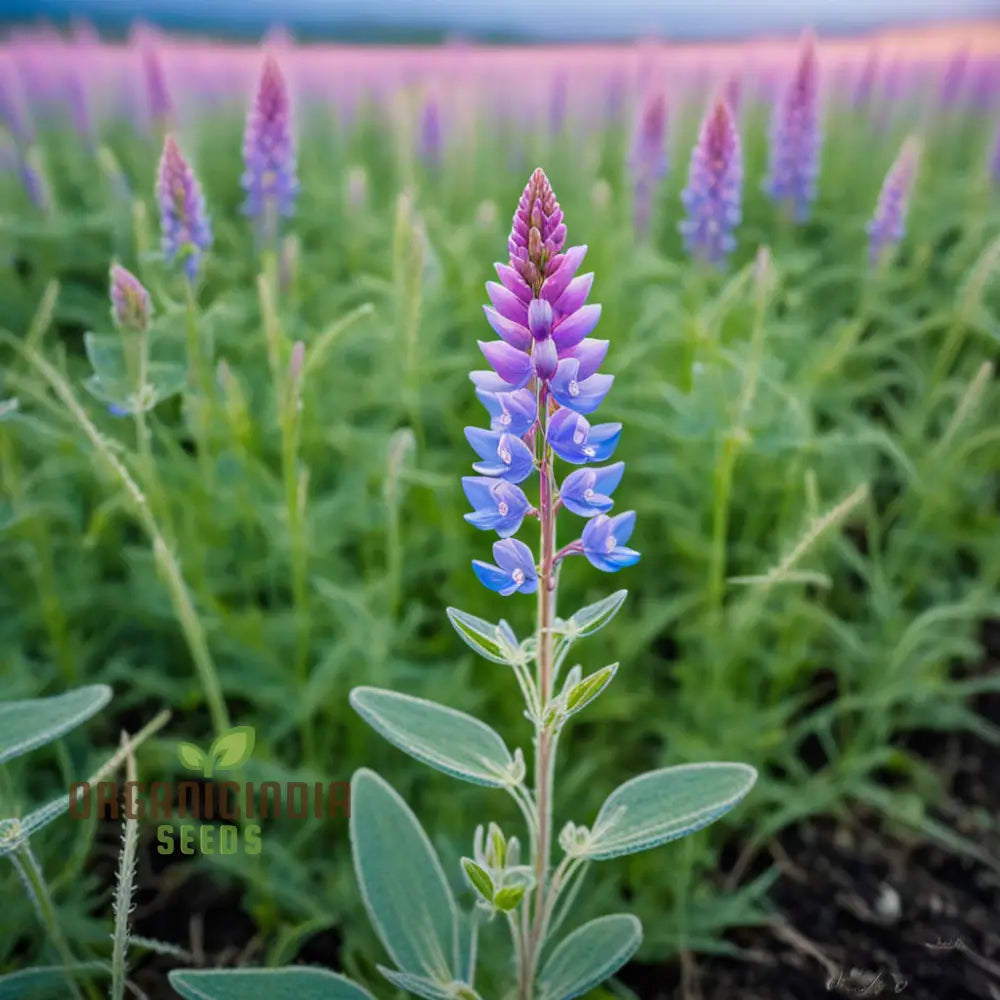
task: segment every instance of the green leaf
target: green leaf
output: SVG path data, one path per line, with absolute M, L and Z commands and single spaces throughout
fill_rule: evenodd
M 568 633 L 578 638 L 588 636 L 598 631 L 611 621 L 620 609 L 628 594 L 628 590 L 620 590 L 594 604 L 582 608 L 572 615 L 569 621 Z
M 572 714 L 581 710 L 588 704 L 597 698 L 614 677 L 618 667 L 617 662 L 599 670 L 580 681 L 569 690 L 566 696 L 566 714 Z
M 183 767 L 189 770 L 201 772 L 206 764 L 206 757 L 203 751 L 193 743 L 187 742 L 180 742 L 177 747 L 178 757 Z
M 460 637 L 474 650 L 488 660 L 507 665 L 518 662 L 521 656 L 517 639 L 507 622 L 502 620 L 496 625 L 454 608 L 450 607 L 446 609 L 449 620 Z
M 378 774 L 362 768 L 352 778 L 350 832 L 355 871 L 367 913 L 378 936 L 396 965 L 405 971 L 445 983 L 455 980 L 459 964 L 458 917 L 455 902 L 438 858 L 418 820 L 400 796 Z
M 208 756 L 215 770 L 231 770 L 240 766 L 248 760 L 252 753 L 255 742 L 255 729 L 250 726 L 237 726 L 217 737 L 213 742 L 209 750 Z
M 488 902 L 493 902 L 495 887 L 491 876 L 485 869 L 470 858 L 462 857 L 461 864 L 466 876 L 472 886 L 479 895 Z
M 409 755 L 434 768 L 463 780 L 492 787 L 504 787 L 519 783 L 517 764 L 501 737 L 488 725 L 466 714 L 430 701 L 392 691 L 368 687 L 357 687 L 351 693 L 349 699 L 352 706 L 368 723 L 389 741 Z
M 68 966 L 48 966 L 31 968 L 0 976 L 0 1000 L 65 1000 L 68 992 L 66 979 L 80 977 L 84 975 L 96 975 L 107 976 L 109 967 L 103 963 L 91 962 Z
M 504 912 L 508 912 L 516 908 L 522 901 L 526 892 L 526 887 L 522 885 L 504 887 L 497 892 L 492 900 L 496 908 Z
M 94 373 L 99 381 L 109 385 L 127 382 L 128 374 L 123 338 L 119 335 L 97 334 L 93 332 L 88 332 L 84 334 L 85 351 Z
M 429 1000 L 479 1000 L 479 995 L 468 984 L 458 981 L 443 983 L 424 977 L 387 968 L 379 965 L 378 970 L 390 983 L 407 992 Z
M 83 687 L 51 697 L 4 702 L 0 702 L 0 764 L 54 740 L 92 716 L 108 703 L 112 693 L 109 687 L 103 684 Z
M 626 963 L 641 943 L 642 929 L 640 921 L 632 915 L 618 914 L 597 918 L 580 927 L 561 942 L 544 964 L 537 983 L 539 1000 L 570 1000 L 583 994 L 605 981 Z
M 16 850 L 33 834 L 57 818 L 69 809 L 70 800 L 68 794 L 53 800 L 21 818 L 0 819 L 0 857 L 9 854 Z
M 305 967 L 289 967 L 280 969 L 191 970 L 172 970 L 167 977 L 174 990 L 187 1000 L 373 1000 L 372 994 L 347 978 L 324 969 Z
M 665 768 L 644 774 L 627 781 L 613 792 L 601 807 L 582 856 L 595 860 L 602 860 L 646 850 L 687 835 L 708 825 L 735 806 L 751 789 L 758 775 L 754 767 L 741 763 L 700 763 Z

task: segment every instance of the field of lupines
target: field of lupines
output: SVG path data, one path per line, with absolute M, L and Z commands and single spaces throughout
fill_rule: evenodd
M 985 752 L 1000 741 L 987 701 L 1000 682 L 986 638 L 1000 613 L 999 436 L 994 362 L 1000 331 L 1000 37 L 987 26 L 965 37 L 775 42 L 726 47 L 338 49 L 272 37 L 258 50 L 137 34 L 128 44 L 104 45 L 92 33 L 11 35 L 0 49 L 0 630 L 0 997 L 171 995 L 168 969 L 306 964 L 344 971 L 365 989 L 315 971 L 276 981 L 175 972 L 170 982 L 183 997 L 483 997 L 658 996 L 676 955 L 739 954 L 733 928 L 790 926 L 773 899 L 785 832 L 825 816 L 844 826 L 875 816 L 886 837 L 925 837 L 995 873 L 998 803 L 957 806 L 932 748 L 961 732 Z M 163 783 L 169 798 L 198 771 L 200 794 L 221 786 L 212 766 L 244 783 L 354 783 L 351 814 L 239 818 L 226 842 L 219 817 L 199 822 L 189 851 L 181 817 L 82 818 L 69 786 L 90 777 Z M 630 957 L 663 973 L 599 984 Z M 968 943 L 996 965 L 997 939 Z M 744 764 L 666 771 L 709 760 Z

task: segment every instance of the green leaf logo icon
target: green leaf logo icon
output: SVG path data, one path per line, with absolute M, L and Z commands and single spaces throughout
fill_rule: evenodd
M 248 760 L 252 753 L 255 741 L 255 729 L 250 726 L 238 726 L 219 736 L 212 743 L 208 753 L 209 760 L 205 769 L 205 777 L 211 777 L 213 770 L 232 770 L 239 767 Z
M 223 771 L 236 769 L 246 762 L 252 754 L 255 742 L 255 729 L 250 726 L 238 726 L 220 735 L 214 740 L 206 754 L 194 744 L 186 742 L 178 743 L 178 756 L 182 765 L 188 770 L 199 771 L 207 778 L 211 778 L 216 771 Z
M 204 767 L 206 758 L 202 750 L 192 743 L 183 742 L 178 745 L 178 756 L 183 767 L 189 770 L 196 771 L 202 771 Z

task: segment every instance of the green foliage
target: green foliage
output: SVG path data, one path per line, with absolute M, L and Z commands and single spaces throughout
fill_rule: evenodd
M 638 948 L 642 938 L 642 924 L 632 915 L 618 914 L 594 919 L 567 936 L 554 950 L 543 966 L 539 980 L 540 1000 L 572 1000 L 603 982 L 625 964 Z
M 285 968 L 281 969 L 227 970 L 199 971 L 192 970 L 172 971 L 169 976 L 171 986 L 186 1000 L 371 1000 L 371 994 L 344 977 L 322 969 L 306 968 Z
M 349 690 L 366 684 L 462 707 L 514 745 L 525 725 L 507 663 L 531 629 L 532 601 L 505 604 L 512 646 L 499 646 L 496 600 L 477 589 L 468 561 L 483 557 L 487 538 L 466 525 L 459 478 L 471 460 L 461 429 L 482 417 L 466 377 L 483 333 L 484 284 L 504 250 L 509 213 L 531 167 L 544 165 L 560 197 L 572 242 L 586 242 L 615 384 L 604 411 L 626 425 L 618 455 L 628 463 L 627 505 L 641 513 L 634 543 L 644 559 L 630 570 L 614 624 L 578 646 L 586 673 L 618 661 L 619 675 L 565 733 L 556 825 L 590 823 L 610 790 L 630 776 L 703 759 L 748 759 L 761 776 L 738 816 L 750 852 L 794 821 L 861 801 L 920 827 L 939 789 L 903 739 L 908 731 L 973 729 L 996 740 L 996 728 L 972 712 L 971 696 L 1000 686 L 984 660 L 980 624 L 1000 613 L 1000 541 L 996 513 L 999 390 L 992 366 L 1000 323 L 1000 200 L 981 170 L 993 124 L 972 114 L 945 119 L 900 106 L 881 128 L 834 103 L 828 113 L 819 203 L 807 226 L 786 226 L 760 191 L 767 111 L 748 98 L 744 111 L 745 219 L 730 273 L 704 272 L 684 258 L 676 229 L 683 170 L 672 170 L 658 196 L 658 219 L 648 244 L 637 246 L 626 224 L 629 197 L 620 128 L 594 138 L 511 135 L 484 119 L 455 141 L 436 176 L 418 168 L 387 111 L 364 104 L 353 123 L 332 125 L 326 108 L 300 108 L 301 203 L 293 225 L 299 254 L 290 274 L 256 256 L 238 206 L 240 108 L 184 123 L 217 231 L 196 305 L 210 420 L 197 416 L 190 386 L 147 412 L 151 462 L 143 460 L 140 431 L 83 389 L 93 372 L 84 333 L 108 329 L 107 263 L 118 257 L 149 286 L 157 309 L 150 364 L 184 358 L 187 316 L 182 287 L 157 259 L 151 179 L 158 148 L 121 121 L 101 136 L 135 193 L 135 206 L 117 200 L 97 159 L 56 128 L 39 130 L 57 211 L 36 214 L 12 172 L 0 175 L 3 321 L 0 367 L 0 408 L 0 647 L 5 697 L 31 700 L 85 684 L 113 684 L 116 710 L 91 728 L 108 745 L 128 719 L 173 707 L 171 738 L 203 747 L 229 723 L 210 717 L 203 650 L 208 649 L 232 718 L 258 731 L 250 769 L 255 780 L 343 780 L 362 762 L 387 773 L 418 815 L 432 819 L 436 851 L 457 882 L 471 827 L 500 799 L 505 830 L 519 822 L 505 798 L 428 773 L 377 738 L 346 703 Z M 359 980 L 379 982 L 363 955 L 378 953 L 355 888 L 344 823 L 278 820 L 264 827 L 266 865 L 200 857 L 189 871 L 213 885 L 241 884 L 245 910 L 280 965 L 293 961 L 319 927 L 341 935 L 344 966 Z M 724 895 L 712 874 L 732 826 L 726 821 L 677 845 L 592 868 L 585 917 L 619 909 L 624 888 L 646 929 L 640 957 L 653 961 L 681 948 L 715 948 L 726 926 L 765 918 L 768 876 Z M 93 916 L 107 891 L 90 869 L 92 825 L 50 822 L 31 839 L 74 944 L 107 946 L 107 926 Z M 920 113 L 927 144 L 905 241 L 892 267 L 867 272 L 863 228 L 887 166 Z M 97 765 L 89 743 L 69 732 L 61 745 L 3 765 L 0 815 L 28 817 Z M 47 960 L 13 866 L 0 863 L 0 970 Z M 66 380 L 105 444 L 134 479 L 161 534 L 152 542 L 130 495 L 40 371 L 14 345 L 30 345 Z M 560 612 L 614 598 L 570 561 L 560 579 Z M 672 142 L 682 164 L 702 108 L 677 105 Z M 182 773 L 173 744 L 150 750 L 149 776 L 167 780 Z M 485 664 L 458 640 L 443 609 L 459 606 L 462 639 L 499 661 Z M 361 164 L 369 200 L 352 206 L 345 179 Z M 287 367 L 296 340 L 307 344 L 302 378 L 290 388 Z

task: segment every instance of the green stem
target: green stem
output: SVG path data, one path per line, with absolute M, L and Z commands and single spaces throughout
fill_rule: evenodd
M 82 1000 L 82 995 L 68 969 L 77 963 L 59 924 L 56 909 L 43 873 L 26 839 L 10 856 L 22 879 L 42 924 L 63 965 L 67 967 L 66 978 L 69 989 L 76 1000 Z M 99 996 L 93 984 L 84 979 L 84 989 L 88 996 L 94 1000 Z

